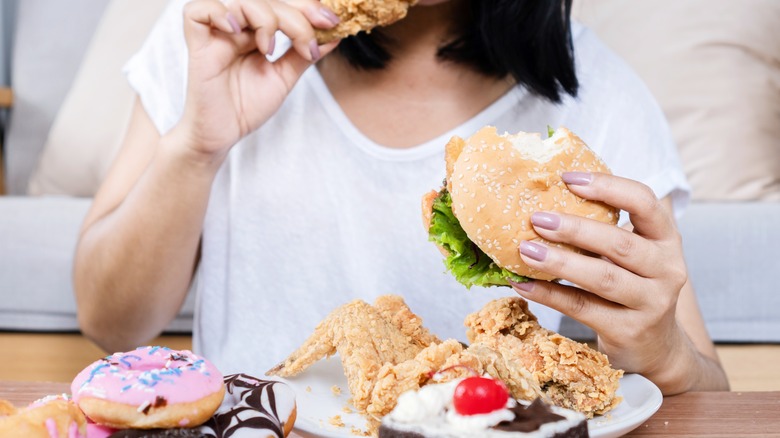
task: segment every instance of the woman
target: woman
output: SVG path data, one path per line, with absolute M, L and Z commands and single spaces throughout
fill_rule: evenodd
M 78 248 L 74 277 L 82 331 L 108 351 L 128 349 L 157 335 L 176 314 L 195 275 L 198 295 L 194 347 L 226 372 L 262 373 L 301 343 L 330 310 L 356 297 L 368 300 L 385 293 L 399 293 L 438 336 L 463 338 L 462 318 L 489 300 L 507 294 L 507 289 L 465 291 L 444 270 L 438 253 L 419 223 L 419 196 L 439 184 L 444 174 L 443 146 L 451 135 L 468 136 L 486 123 L 510 132 L 565 125 L 583 137 L 620 176 L 567 174 L 569 189 L 586 198 L 604 201 L 629 213 L 634 232 L 561 215 L 536 215 L 534 228 L 548 240 L 571 243 L 605 257 L 596 259 L 523 244 L 518 248 L 528 264 L 579 285 L 581 289 L 539 281 L 515 287 L 516 292 L 540 305 L 533 308 L 543 325 L 556 329 L 562 311 L 597 330 L 600 347 L 618 368 L 645 374 L 667 394 L 694 389 L 727 389 L 727 382 L 704 326 L 687 275 L 672 210 L 685 202 L 687 187 L 662 115 L 640 82 L 585 29 L 569 26 L 570 3 L 496 0 L 420 0 L 404 20 L 368 35 L 317 47 L 313 29 L 333 27 L 339 20 L 316 0 L 198 0 L 185 4 L 174 0 L 139 54 L 127 64 L 128 79 L 140 96 L 122 150 L 86 218 Z M 291 49 L 282 55 L 277 30 L 290 37 Z

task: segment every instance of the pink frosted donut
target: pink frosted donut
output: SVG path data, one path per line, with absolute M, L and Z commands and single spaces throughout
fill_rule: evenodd
M 116 353 L 94 362 L 78 374 L 71 384 L 73 399 L 90 419 L 99 424 L 116 428 L 134 428 L 143 429 L 152 428 L 195 427 L 206 421 L 221 404 L 224 394 L 223 376 L 210 362 L 186 350 L 177 351 L 164 347 L 140 347 L 130 352 Z

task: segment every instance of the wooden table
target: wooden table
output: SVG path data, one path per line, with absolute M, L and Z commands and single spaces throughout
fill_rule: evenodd
M 633 437 L 638 436 L 689 437 L 696 436 L 719 437 L 780 437 L 780 391 L 768 391 L 766 392 L 694 392 L 665 398 L 662 407 L 650 419 L 626 436 Z M 47 395 L 69 393 L 69 385 L 65 383 L 0 381 L 0 399 L 6 399 L 18 406 L 23 406 L 32 401 Z

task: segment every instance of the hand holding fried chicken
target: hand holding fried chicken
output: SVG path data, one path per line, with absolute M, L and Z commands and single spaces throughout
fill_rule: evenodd
M 298 0 L 291 2 L 276 0 L 234 0 L 227 2 L 212 0 L 197 0 L 186 4 L 184 11 L 184 32 L 188 50 L 188 81 L 184 115 L 176 130 L 186 134 L 187 144 L 201 155 L 222 157 L 232 145 L 259 127 L 276 112 L 298 79 L 309 66 L 335 47 L 335 43 L 319 47 L 314 30 L 334 27 L 338 19 L 317 0 Z M 274 63 L 266 57 L 276 51 L 276 31 L 281 31 L 290 38 L 293 47 Z

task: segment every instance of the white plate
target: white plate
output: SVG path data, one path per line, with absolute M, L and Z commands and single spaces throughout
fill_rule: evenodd
M 355 438 L 354 430 L 365 430 L 366 420 L 356 412 L 349 412 L 351 406 L 348 401 L 350 395 L 339 357 L 334 356 L 328 359 L 319 361 L 298 376 L 284 380 L 292 386 L 296 394 L 297 408 L 297 417 L 294 427 L 295 432 L 305 438 Z M 618 407 L 606 415 L 594 418 L 588 421 L 589 433 L 592 438 L 613 438 L 627 433 L 641 424 L 658 410 L 663 400 L 660 390 L 650 381 L 637 374 L 629 374 L 622 377 L 618 394 L 623 396 L 624 400 Z M 333 419 L 337 417 L 343 422 L 343 426 L 333 424 Z
M 642 376 L 637 374 L 627 374 L 622 377 L 617 394 L 623 396 L 623 401 L 614 409 L 603 416 L 598 416 L 588 421 L 589 433 L 592 438 L 612 438 L 622 436 L 639 426 L 659 409 L 663 401 L 662 392 L 653 383 Z

